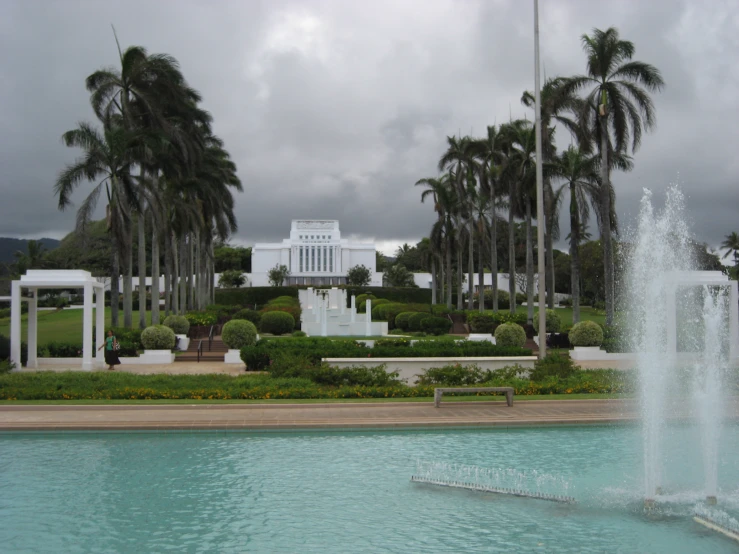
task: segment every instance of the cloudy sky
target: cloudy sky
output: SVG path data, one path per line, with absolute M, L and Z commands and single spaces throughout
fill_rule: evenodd
M 484 133 L 485 126 L 532 114 L 519 103 L 522 91 L 533 89 L 533 1 L 518 0 L 244 0 L 240 1 L 150 0 L 4 0 L 0 5 L 0 119 L 4 137 L 0 143 L 0 236 L 60 238 L 74 227 L 74 209 L 58 213 L 52 189 L 58 172 L 79 153 L 62 145 L 60 135 L 81 121 L 94 119 L 83 80 L 94 70 L 118 62 L 111 24 L 115 25 L 122 46 L 143 45 L 152 53 L 169 53 L 178 59 L 189 83 L 203 94 L 204 106 L 214 116 L 214 128 L 236 161 L 245 190 L 237 199 L 239 230 L 235 242 L 276 241 L 288 236 L 291 218 L 339 218 L 343 234 L 375 239 L 387 252 L 400 242 L 414 242 L 427 234 L 434 217 L 431 204 L 421 204 L 416 179 L 433 175 L 447 135 Z M 636 154 L 634 172 L 614 175 L 619 216 L 626 227 L 634 218 L 643 186 L 651 188 L 661 204 L 667 184 L 679 180 L 688 198 L 688 211 L 696 238 L 716 247 L 730 231 L 739 231 L 739 130 L 736 101 L 739 84 L 739 7 L 736 0 L 540 0 L 542 66 L 547 76 L 569 75 L 585 71 L 579 36 L 595 28 L 618 27 L 622 37 L 636 43 L 636 59 L 652 63 L 662 71 L 667 87 L 654 97 L 659 124 Z M 79 204 L 90 185 L 83 185 L 73 199 Z M 569 137 L 559 134 L 559 147 L 569 146 Z

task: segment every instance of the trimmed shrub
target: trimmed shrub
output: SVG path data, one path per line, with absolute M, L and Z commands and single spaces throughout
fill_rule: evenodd
M 366 300 L 368 299 L 372 300 L 373 306 L 375 305 L 376 296 L 369 294 L 359 294 L 355 299 L 355 304 L 358 312 L 365 312 Z M 351 297 L 351 294 L 348 294 L 349 298 Z
M 252 322 L 245 320 L 234 319 L 225 323 L 221 332 L 222 339 L 225 345 L 231 349 L 240 349 L 245 346 L 251 346 L 256 343 L 257 331 L 256 327 Z
M 477 365 L 465 366 L 458 364 L 444 366 L 439 368 L 431 368 L 424 370 L 417 380 L 417 384 L 422 385 L 470 386 L 487 382 L 491 379 L 492 373 L 490 370 L 482 370 Z
M 572 299 L 570 298 L 563 298 L 557 303 L 561 306 L 568 307 L 572 306 Z
M 295 325 L 295 319 L 290 313 L 283 311 L 270 311 L 262 314 L 261 322 L 260 324 L 262 332 L 277 335 L 287 334 L 293 332 Z
M 574 364 L 569 355 L 553 354 L 549 354 L 544 359 L 536 361 L 534 370 L 530 372 L 529 377 L 532 381 L 541 381 L 553 377 L 564 379 L 568 378 L 578 371 L 579 367 Z
M 390 301 L 382 298 L 372 299 L 371 307 L 374 315 L 374 309 L 382 305 L 390 303 Z M 363 300 L 360 305 L 357 301 L 357 313 L 365 313 L 366 309 L 366 304 Z
M 561 325 L 561 320 L 559 316 L 555 311 L 550 309 L 545 309 L 546 325 L 546 332 L 551 333 L 555 333 L 560 331 Z M 535 332 L 539 333 L 539 312 L 538 310 L 535 312 L 533 324 Z
M 303 331 L 299 330 L 295 330 L 291 335 L 291 336 L 296 337 L 305 337 L 308 335 Z
M 453 310 L 444 305 L 437 304 L 431 306 L 431 313 L 434 315 L 447 315 L 451 313 L 452 311 Z
M 492 315 L 476 312 L 467 312 L 467 322 L 470 326 L 471 331 L 475 333 L 492 333 L 496 325 L 496 321 Z
M 526 334 L 524 330 L 520 325 L 513 323 L 505 323 L 498 326 L 495 331 L 494 336 L 496 340 L 496 345 L 503 347 L 523 347 L 526 342 Z
M 527 295 L 523 293 L 516 293 L 515 297 L 517 305 L 522 305 L 522 304 L 527 302 Z M 510 308 L 510 303 L 509 306 Z
M 402 330 L 409 330 L 409 319 L 415 312 L 411 312 L 405 311 L 407 312 L 402 312 L 398 314 L 395 318 L 395 327 L 396 327 Z
M 141 335 L 141 341 L 145 349 L 152 350 L 171 350 L 175 345 L 176 339 L 175 334 L 172 329 L 164 325 L 154 325 L 144 329 Z
M 582 321 L 573 326 L 569 333 L 569 341 L 574 346 L 600 346 L 603 342 L 604 335 L 603 330 L 600 325 L 592 321 Z
M 257 311 L 250 309 L 246 308 L 235 313 L 232 319 L 244 320 L 252 322 L 256 326 L 258 326 L 261 320 L 261 314 Z
M 172 329 L 175 334 L 183 334 L 185 335 L 189 332 L 190 324 L 186 317 L 178 315 L 170 315 L 164 319 L 163 324 L 168 327 Z
M 421 324 L 424 319 L 431 317 L 433 317 L 426 313 L 421 312 L 417 312 L 412 315 L 408 318 L 408 329 L 412 331 L 421 331 Z
M 292 316 L 294 322 L 300 321 L 302 312 L 299 305 L 269 304 L 260 311 L 262 315 L 262 320 L 266 313 L 273 312 L 283 312 L 287 313 Z
M 448 319 L 443 317 L 428 316 L 420 321 L 421 328 L 424 332 L 435 335 L 443 335 L 448 333 L 452 326 L 452 322 Z

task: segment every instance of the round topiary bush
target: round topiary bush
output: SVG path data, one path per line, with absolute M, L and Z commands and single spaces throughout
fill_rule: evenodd
M 257 330 L 254 324 L 250 321 L 237 319 L 233 319 L 224 324 L 221 334 L 223 343 L 230 349 L 240 349 L 245 346 L 253 346 L 256 342 Z
M 173 330 L 174 333 L 177 334 L 185 335 L 189 332 L 190 324 L 186 317 L 178 315 L 170 315 L 164 319 L 163 324 Z
M 424 332 L 435 335 L 444 335 L 448 333 L 452 326 L 452 322 L 448 318 L 433 316 L 428 316 L 420 322 L 421 328 Z
M 546 323 L 546 332 L 551 333 L 555 333 L 560 331 L 561 325 L 561 320 L 559 316 L 555 311 L 550 309 L 545 309 Z M 539 332 L 539 311 L 536 311 L 534 318 L 533 324 L 534 328 L 537 333 Z
M 409 318 L 416 312 L 400 312 L 395 318 L 395 326 L 402 330 L 409 330 Z
M 257 311 L 250 309 L 246 308 L 237 312 L 233 315 L 232 319 L 244 320 L 252 322 L 256 326 L 260 325 L 261 318 L 261 314 Z
M 569 333 L 569 341 L 574 346 L 599 346 L 603 343 L 604 335 L 603 330 L 600 325 L 592 321 L 582 321 L 573 326 Z
M 513 323 L 506 323 L 498 326 L 495 331 L 494 336 L 496 340 L 496 345 L 504 347 L 523 347 L 526 342 L 526 334 L 524 330 L 520 325 Z
M 279 311 L 273 311 L 262 314 L 260 326 L 262 332 L 277 335 L 287 334 L 293 332 L 295 325 L 295 319 L 290 313 Z
M 422 321 L 432 316 L 428 313 L 418 312 L 410 316 L 408 320 L 408 329 L 412 331 L 421 331 L 421 325 Z
M 146 350 L 171 350 L 175 345 L 176 339 L 174 331 L 171 328 L 164 325 L 154 325 L 146 328 L 141 334 L 141 342 Z

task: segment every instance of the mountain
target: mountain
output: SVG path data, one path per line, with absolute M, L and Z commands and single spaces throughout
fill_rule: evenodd
M 20 251 L 27 253 L 27 245 L 29 241 L 25 239 L 20 239 L 0 237 L 0 263 L 10 263 L 15 261 L 15 252 Z M 38 241 L 44 246 L 44 250 L 48 251 L 56 249 L 61 244 L 59 240 L 47 238 L 43 238 Z

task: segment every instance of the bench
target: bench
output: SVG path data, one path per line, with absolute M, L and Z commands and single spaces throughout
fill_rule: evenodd
M 506 396 L 506 400 L 509 407 L 513 405 L 513 399 L 514 391 L 513 387 L 445 387 L 443 388 L 435 388 L 434 397 L 434 403 L 436 408 L 440 407 L 441 400 L 443 393 L 483 392 L 504 392 Z

